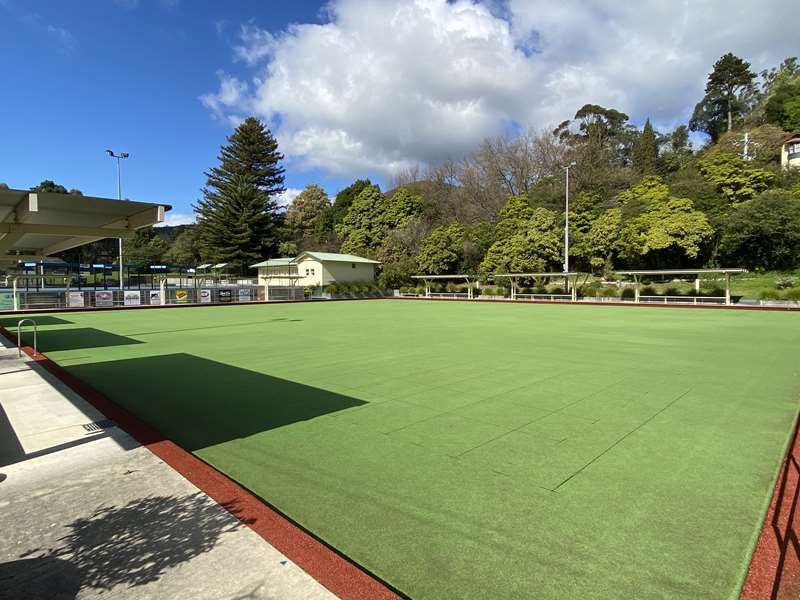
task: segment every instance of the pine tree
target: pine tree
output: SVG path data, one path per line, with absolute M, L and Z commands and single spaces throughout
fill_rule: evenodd
M 229 180 L 220 183 L 216 197 L 201 201 L 196 209 L 198 216 L 197 224 L 199 241 L 204 257 L 220 262 L 229 263 L 231 270 L 245 273 L 249 265 L 262 259 L 273 251 L 276 241 L 276 227 L 274 215 L 274 204 L 263 190 L 256 185 L 254 176 L 246 174 L 235 174 Z
M 642 133 L 634 145 L 632 158 L 634 167 L 638 173 L 645 176 L 655 174 L 658 150 L 658 146 L 656 136 L 652 126 L 648 117 L 644 126 Z
M 249 116 L 228 138 L 228 144 L 222 147 L 218 157 L 220 165 L 209 170 L 202 198 L 194 208 L 198 216 L 197 228 L 199 245 L 204 258 L 232 263 L 233 267 L 244 273 L 249 265 L 271 254 L 277 247 L 277 205 L 275 197 L 283 191 L 284 169 L 278 165 L 283 157 L 271 132 L 257 119 Z

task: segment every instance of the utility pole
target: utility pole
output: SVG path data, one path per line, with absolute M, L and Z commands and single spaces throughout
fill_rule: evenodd
M 565 171 L 565 217 L 564 250 L 564 261 L 563 266 L 565 281 L 565 291 L 569 292 L 569 279 L 568 275 L 569 269 L 569 172 L 570 168 L 576 166 L 576 161 L 572 161 L 567 165 L 562 167 Z
M 118 200 L 122 200 L 121 187 L 121 160 L 130 157 L 126 151 L 116 155 L 112 150 L 108 149 L 107 148 L 106 153 L 109 157 L 115 158 L 117 162 L 117 176 Z M 124 288 L 123 269 L 123 242 L 122 238 L 118 238 L 119 248 L 119 288 L 122 292 Z

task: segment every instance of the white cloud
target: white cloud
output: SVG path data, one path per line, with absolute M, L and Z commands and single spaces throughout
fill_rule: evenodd
M 179 213 L 167 212 L 165 216 L 165 221 L 154 226 L 159 227 L 183 225 L 194 224 L 196 221 L 196 216 L 192 213 Z
M 63 28 L 50 25 L 46 27 L 46 32 L 56 40 L 61 50 L 66 53 L 71 52 L 75 46 L 75 40 L 73 35 L 67 30 Z
M 302 191 L 302 189 L 296 188 L 286 188 L 284 192 L 277 196 L 276 200 L 279 207 L 285 207 L 289 205 Z
M 294 24 L 279 32 L 268 32 L 251 23 L 242 26 L 233 57 L 254 71 L 249 82 L 221 72 L 219 92 L 202 96 L 203 103 L 219 118 L 253 113 L 271 122 L 283 152 L 300 167 L 317 168 L 344 176 L 376 171 L 389 175 L 406 167 L 460 157 L 485 137 L 501 133 L 514 124 L 548 127 L 572 116 L 586 102 L 608 105 L 628 113 L 637 122 L 649 117 L 662 129 L 686 120 L 694 103 L 701 97 L 707 73 L 717 58 L 729 50 L 751 61 L 757 70 L 776 64 L 796 51 L 795 19 L 787 18 L 785 5 L 777 0 L 740 0 L 734 7 L 728 0 L 622 3 L 615 0 L 509 0 L 505 3 L 464 0 L 332 0 L 325 24 Z

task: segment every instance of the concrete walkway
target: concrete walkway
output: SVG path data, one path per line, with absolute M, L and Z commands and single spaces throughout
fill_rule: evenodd
M 268 599 L 327 599 L 336 597 L 225 510 L 31 360 L 17 358 L 17 351 L 0 340 L 0 461 L 0 598 L 30 599 L 103 598 Z

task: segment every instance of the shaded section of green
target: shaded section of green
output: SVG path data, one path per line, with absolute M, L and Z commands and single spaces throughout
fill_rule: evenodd
M 186 354 L 173 354 L 82 364 L 70 368 L 73 374 L 86 381 L 90 381 L 100 390 L 114 399 L 121 381 L 125 387 L 125 395 L 134 401 L 126 404 L 142 419 L 185 448 L 192 451 L 220 444 L 345 409 L 363 405 L 364 401 L 218 362 Z
M 42 326 L 42 346 L 57 331 L 96 329 L 144 343 L 93 347 L 75 335 L 73 348 L 50 352 L 54 359 L 261 496 L 345 554 L 415 598 L 736 598 L 798 407 L 797 345 L 800 340 L 800 314 L 778 313 L 386 301 L 69 314 L 75 325 Z

